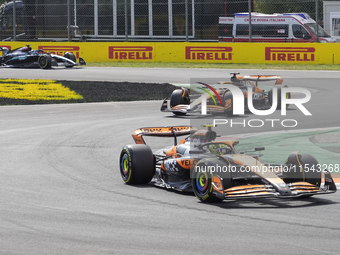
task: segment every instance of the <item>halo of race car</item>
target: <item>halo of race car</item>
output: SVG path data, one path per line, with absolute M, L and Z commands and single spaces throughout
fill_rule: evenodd
M 75 66 L 82 65 L 87 65 L 83 58 L 79 58 L 79 62 L 77 64 L 75 55 L 73 53 L 67 52 L 62 56 L 44 51 L 40 49 L 34 50 L 33 51 L 29 44 L 24 47 L 21 47 L 16 49 L 10 50 L 6 47 L 0 47 L 0 51 L 3 51 L 3 56 L 0 57 L 0 65 L 5 67 L 28 68 L 34 68 L 49 69 L 53 67 L 63 66 L 67 68 L 71 68 Z

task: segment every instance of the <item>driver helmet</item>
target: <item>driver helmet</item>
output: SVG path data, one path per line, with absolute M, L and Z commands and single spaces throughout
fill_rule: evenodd
M 228 149 L 226 145 L 221 143 L 219 144 L 215 144 L 209 145 L 209 151 L 212 153 L 220 155 L 226 154 L 228 153 Z
M 9 53 L 9 49 L 6 47 L 2 47 L 3 55 L 7 55 Z

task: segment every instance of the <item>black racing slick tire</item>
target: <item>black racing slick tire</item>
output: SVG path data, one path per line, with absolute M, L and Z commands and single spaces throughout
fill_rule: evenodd
M 220 196 L 214 195 L 214 185 L 213 187 L 214 174 L 221 179 L 223 186 L 223 190 L 232 187 L 232 177 L 230 171 L 226 170 L 229 168 L 222 168 L 226 166 L 226 164 L 216 158 L 211 159 L 205 159 L 198 162 L 195 167 L 192 171 L 191 180 L 193 191 L 195 195 L 200 201 L 208 203 L 210 202 L 214 203 L 223 201 L 223 193 L 222 189 L 220 192 Z M 218 169 L 224 169 L 227 171 L 218 171 Z
M 64 55 L 64 57 L 69 59 L 76 63 L 76 58 L 74 54 L 72 53 L 66 52 Z M 68 65 L 64 66 L 67 68 L 71 68 L 75 65 Z
M 190 103 L 189 93 L 188 89 L 184 88 L 180 88 L 182 89 L 177 89 L 172 92 L 170 99 L 170 107 L 172 108 L 178 105 L 182 104 L 189 105 Z M 172 112 L 176 115 L 185 115 L 185 113 L 176 112 Z
M 288 172 L 284 172 L 284 175 L 287 180 L 291 182 L 297 182 L 302 181 L 310 183 L 320 187 L 321 181 L 321 174 L 322 176 L 320 165 L 316 159 L 312 156 L 308 154 L 301 154 L 293 153 L 288 156 L 287 164 L 291 164 L 292 167 L 290 168 Z
M 281 97 L 282 99 L 281 94 L 281 87 L 278 87 L 277 92 L 277 108 L 275 109 L 280 110 L 281 108 L 281 101 L 282 103 Z M 268 96 L 270 107 L 273 103 L 273 91 L 271 88 L 270 91 L 268 92 Z M 290 92 L 286 93 L 286 99 L 290 99 L 291 98 L 291 94 L 289 93 Z M 286 110 L 289 106 L 289 105 L 288 103 L 286 106 Z M 282 87 L 289 87 L 286 85 L 284 86 Z
M 170 99 L 170 107 L 174 107 L 180 104 L 182 104 L 189 105 L 190 103 L 189 93 L 188 89 L 184 88 L 180 88 L 182 89 L 177 89 L 172 92 Z
M 224 95 L 224 106 L 225 110 L 224 111 L 228 116 L 232 116 L 233 114 L 233 97 L 231 92 L 229 91 L 227 91 Z
M 38 60 L 38 64 L 39 68 L 44 69 L 49 69 L 51 68 L 51 64 L 52 60 L 51 56 L 46 54 L 42 54 L 44 55 L 39 56 Z
M 155 173 L 155 168 L 154 157 L 151 149 L 149 146 L 142 144 L 136 144 L 132 145 L 127 145 L 123 148 L 121 152 L 119 161 L 120 165 L 120 171 L 122 178 L 124 182 L 131 185 L 136 184 L 145 184 L 149 183 L 152 179 Z
M 64 55 L 64 57 L 69 59 L 75 62 L 76 62 L 76 58 L 74 54 L 72 53 L 66 52 Z

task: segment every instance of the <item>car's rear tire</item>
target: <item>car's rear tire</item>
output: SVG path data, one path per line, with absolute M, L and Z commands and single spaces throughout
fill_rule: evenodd
M 224 111 L 228 116 L 232 116 L 233 114 L 233 96 L 231 92 L 229 91 L 228 91 L 224 94 L 223 99 L 224 97 L 224 106 L 225 110 Z
M 38 60 L 38 64 L 39 68 L 44 69 L 49 69 L 51 68 L 51 64 L 52 60 L 51 56 L 46 54 L 42 54 L 44 55 L 39 56 Z
M 281 87 L 278 87 L 277 92 L 277 108 L 275 109 L 280 110 L 281 108 L 281 101 L 282 103 L 281 97 L 282 99 L 281 94 Z M 270 89 L 270 91 L 268 93 L 269 104 L 272 105 L 273 103 L 273 89 Z M 286 99 L 290 99 L 291 98 L 291 94 L 289 93 L 290 92 L 286 93 Z M 288 103 L 286 106 L 286 110 L 289 106 L 289 105 Z M 289 87 L 286 85 L 282 86 L 285 87 Z
M 217 159 L 205 159 L 198 162 L 195 167 L 192 171 L 191 182 L 192 180 L 192 187 L 195 195 L 200 201 L 205 202 L 222 202 L 223 198 L 216 197 L 213 193 L 213 183 L 214 173 L 220 177 L 221 177 L 221 181 L 223 185 L 224 190 L 232 186 L 232 179 L 230 171 L 223 171 L 217 172 L 218 166 L 222 167 L 227 165 L 225 163 Z M 208 168 L 213 166 L 214 168 Z M 213 169 L 216 171 L 211 170 Z
M 133 145 L 126 145 L 122 150 L 120 156 L 120 172 L 123 179 L 125 183 L 130 184 L 145 184 L 149 183 L 152 179 L 155 173 L 155 166 L 154 157 L 151 149 L 149 146 L 142 144 L 135 144 Z

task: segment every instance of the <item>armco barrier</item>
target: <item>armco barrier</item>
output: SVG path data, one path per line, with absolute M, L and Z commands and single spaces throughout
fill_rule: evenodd
M 130 62 L 184 62 L 207 63 L 241 63 L 284 64 L 340 64 L 340 44 L 336 43 L 235 43 L 201 43 L 179 42 L 24 42 L 0 42 L 0 47 L 7 47 L 13 49 L 30 44 L 33 49 L 42 49 L 48 52 L 62 55 L 66 52 L 73 52 L 77 58 L 82 57 L 87 62 L 115 62 L 119 61 Z

